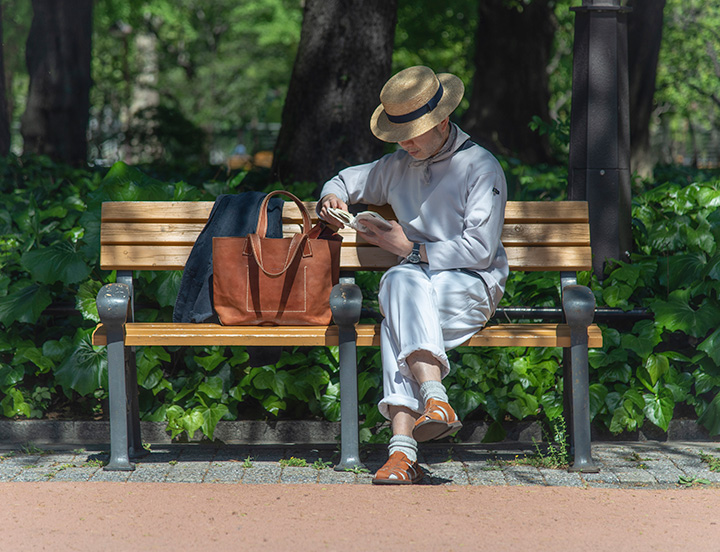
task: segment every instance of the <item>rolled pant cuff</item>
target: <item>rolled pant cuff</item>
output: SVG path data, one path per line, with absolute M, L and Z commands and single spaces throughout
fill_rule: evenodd
M 378 408 L 380 412 L 386 419 L 390 420 L 389 407 L 394 406 L 398 406 L 407 408 L 421 415 L 425 408 L 418 399 L 411 397 L 395 394 L 383 398 L 378 404 Z
M 441 365 L 441 380 L 449 374 L 449 362 L 445 351 L 433 344 L 419 344 L 407 347 L 398 354 L 397 364 L 400 373 L 408 379 L 415 380 L 415 378 L 411 372 L 407 361 L 407 357 L 420 350 L 428 351 Z

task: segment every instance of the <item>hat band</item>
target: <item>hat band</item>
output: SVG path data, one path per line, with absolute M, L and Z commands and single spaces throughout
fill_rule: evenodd
M 387 118 L 390 122 L 398 124 L 410 122 L 415 120 L 435 109 L 443 95 L 443 89 L 442 84 L 438 81 L 438 89 L 436 93 L 426 104 L 411 112 L 406 114 L 397 116 L 386 113 Z

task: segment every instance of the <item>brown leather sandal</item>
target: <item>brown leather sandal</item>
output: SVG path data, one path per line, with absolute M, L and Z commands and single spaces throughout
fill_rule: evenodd
M 458 419 L 452 407 L 446 402 L 428 398 L 423 415 L 419 417 L 415 423 L 413 430 L 413 438 L 418 442 L 423 442 L 435 439 L 440 439 L 455 432 L 461 428 L 462 424 Z
M 424 472 L 417 462 L 411 462 L 403 452 L 395 451 L 389 458 L 383 467 L 379 469 L 372 480 L 373 484 L 407 485 L 415 483 L 421 480 L 424 476 Z

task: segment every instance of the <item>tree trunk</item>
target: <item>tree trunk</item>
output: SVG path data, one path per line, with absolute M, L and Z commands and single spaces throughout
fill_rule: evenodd
M 463 128 L 476 142 L 497 154 L 514 156 L 526 163 L 551 162 L 551 150 L 547 136 L 531 130 L 528 126 L 534 116 L 539 116 L 545 123 L 549 121 L 549 94 L 547 70 L 556 24 L 550 0 L 534 0 L 528 5 L 519 7 L 511 5 L 505 0 L 479 0 L 475 52 L 475 70 L 469 108 L 463 118 Z
M 92 21 L 92 0 L 33 0 L 34 15 L 26 47 L 26 59 L 30 82 L 26 109 L 21 121 L 25 152 L 48 155 L 55 161 L 81 165 L 87 163 L 87 145 L 86 132 L 89 115 L 89 106 Z
M 2 29 L 3 25 L 2 6 L 0 2 L 0 156 L 7 156 L 10 150 L 10 121 L 6 96 L 5 83 L 5 76 L 3 50 L 3 36 Z
M 324 182 L 344 167 L 370 161 L 382 154 L 383 144 L 372 135 L 369 126 L 370 117 L 379 103 L 379 91 L 390 75 L 395 26 L 397 14 L 397 0 L 306 0 L 300 43 L 282 115 L 282 125 L 275 148 L 272 172 L 274 178 L 286 185 L 294 181 L 308 181 L 317 183 L 316 194 Z
M 631 149 L 631 170 L 644 177 L 651 176 L 654 163 L 651 152 L 650 137 L 650 122 L 653 110 L 658 60 L 661 45 L 663 22 L 663 10 L 667 0 L 629 0 L 628 5 L 634 9 L 628 16 L 628 50 L 629 98 Z

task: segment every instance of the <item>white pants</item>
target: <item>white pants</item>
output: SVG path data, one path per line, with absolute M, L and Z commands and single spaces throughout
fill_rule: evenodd
M 379 291 L 379 305 L 384 317 L 381 327 L 381 352 L 383 368 L 384 397 L 379 404 L 380 412 L 389 419 L 389 406 L 403 406 L 421 414 L 424 406 L 419 390 L 419 385 L 410 372 L 406 359 L 412 353 L 419 350 L 429 351 L 441 364 L 441 375 L 443 379 L 449 372 L 449 364 L 445 351 L 459 346 L 484 326 L 494 309 L 491 305 L 486 286 L 480 276 L 457 270 L 430 271 L 427 264 L 415 264 L 405 263 L 389 269 L 381 279 Z

